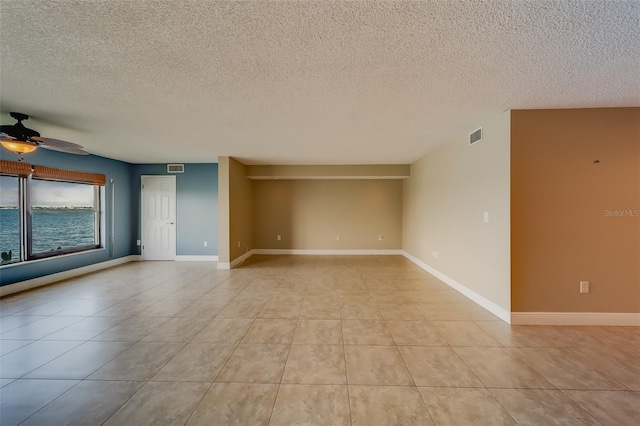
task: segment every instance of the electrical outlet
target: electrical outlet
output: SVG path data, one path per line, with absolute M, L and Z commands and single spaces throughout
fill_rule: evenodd
M 203 244 L 204 247 L 207 247 L 208 245 L 208 241 L 204 241 Z
M 484 212 L 484 222 L 487 223 L 489 222 L 489 212 Z
M 281 235 L 278 234 L 276 237 L 277 240 L 280 241 L 281 241 Z
M 381 241 L 385 238 L 384 237 L 383 235 L 378 235 L 378 240 Z
M 338 241 L 340 240 L 340 236 L 338 234 L 336 237 L 337 242 Z
M 579 290 L 580 293 L 589 293 L 589 281 L 580 281 Z
M 138 246 L 141 246 L 141 240 L 138 239 L 136 242 L 137 247 Z
M 242 242 L 238 241 L 238 245 L 237 245 L 239 249 L 241 247 L 241 243 Z
M 432 257 L 436 258 L 437 260 L 438 256 L 438 251 L 434 250 L 433 252 L 432 250 Z

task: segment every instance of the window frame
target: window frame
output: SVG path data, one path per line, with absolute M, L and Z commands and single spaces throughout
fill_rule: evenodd
M 0 176 L 14 177 L 18 180 L 18 203 L 20 234 L 20 250 L 19 257 L 15 260 L 0 263 L 0 268 L 10 265 L 14 265 L 27 262 L 53 258 L 66 255 L 98 250 L 105 248 L 106 223 L 105 216 L 105 187 L 106 179 L 104 175 L 50 168 L 39 166 L 34 167 L 23 163 L 8 162 L 3 160 L 0 165 Z M 31 206 L 32 180 L 59 182 L 88 185 L 93 186 L 93 196 L 94 244 L 66 248 L 61 250 L 33 253 L 33 214 Z M 38 168 L 43 171 L 40 177 L 33 177 L 38 175 Z M 26 166 L 28 166 L 31 173 L 25 175 Z

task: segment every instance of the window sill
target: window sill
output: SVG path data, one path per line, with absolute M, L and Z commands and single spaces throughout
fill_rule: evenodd
M 8 269 L 14 267 L 24 265 L 28 265 L 36 263 L 45 262 L 57 259 L 67 258 L 73 256 L 83 255 L 84 254 L 104 251 L 106 250 L 103 246 L 102 248 L 98 248 L 80 251 L 72 253 L 64 254 L 59 255 L 40 259 L 29 260 L 23 261 L 2 265 L 0 265 L 0 270 L 4 269 Z

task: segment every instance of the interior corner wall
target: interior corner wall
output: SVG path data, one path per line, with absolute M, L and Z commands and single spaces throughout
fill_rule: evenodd
M 640 313 L 640 108 L 603 108 L 598 109 L 548 110 L 531 110 L 513 111 L 511 127 L 512 201 L 512 305 L 514 312 L 573 312 Z M 580 280 L 590 281 L 590 293 L 579 294 Z
M 218 255 L 218 163 L 186 163 L 183 173 L 172 174 L 168 173 L 166 164 L 140 164 L 132 165 L 131 187 L 133 195 L 132 204 L 137 218 L 136 237 L 131 239 L 131 251 L 140 255 L 140 248 L 135 245 L 137 239 L 142 239 L 142 224 L 140 204 L 141 200 L 141 175 L 156 175 L 161 176 L 172 175 L 176 176 L 176 255 L 181 256 L 213 256 Z M 203 245 L 207 240 L 207 247 Z
M 218 231 L 218 261 L 222 264 L 230 264 L 231 260 L 230 255 L 230 175 L 229 169 L 230 165 L 230 157 L 221 155 L 218 159 Z
M 398 179 L 354 179 L 348 180 L 326 179 L 302 179 L 288 180 L 254 180 L 254 206 L 258 214 L 254 217 L 255 247 L 259 249 L 345 250 L 400 250 L 402 242 L 402 181 Z M 277 240 L 277 235 L 281 235 L 281 240 Z M 378 235 L 382 235 L 383 239 L 379 240 Z
M 461 134 L 450 142 L 411 165 L 411 176 L 403 182 L 403 250 L 414 258 L 499 307 L 504 318 L 510 310 L 510 111 L 488 118 L 483 124 L 483 140 L 470 146 L 468 133 Z M 483 221 L 487 212 L 489 221 Z
M 253 226 L 254 219 L 253 218 L 254 211 L 253 204 L 253 181 L 248 178 L 246 172 L 246 166 L 234 158 L 229 157 L 228 161 L 229 213 L 229 220 L 228 224 L 229 232 L 229 254 L 230 262 L 249 252 L 254 248 L 253 241 L 253 235 L 254 231 Z

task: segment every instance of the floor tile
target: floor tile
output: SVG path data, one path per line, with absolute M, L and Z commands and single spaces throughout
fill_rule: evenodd
M 213 425 L 220 426 L 235 425 L 239 426 L 244 425 L 267 426 L 269 422 L 279 385 L 270 384 L 222 383 L 214 383 L 201 402 L 189 420 L 186 426 L 206 426 Z
M 0 340 L 0 356 L 7 354 L 27 345 L 33 342 L 33 340 Z
M 73 341 L 37 341 L 15 350 L 0 358 L 0 377 L 5 378 L 19 378 L 52 360 L 65 353 L 82 343 Z
M 79 381 L 69 380 L 34 380 L 22 379 L 15 381 L 0 389 L 0 424 L 3 426 L 14 426 L 25 420 L 50 402 L 77 384 Z
M 270 426 L 287 425 L 329 425 L 333 426 L 350 425 L 350 417 L 348 393 L 346 385 L 305 385 L 283 384 L 279 389 L 271 419 Z
M 558 328 L 553 326 L 512 326 L 502 321 L 476 321 L 475 323 L 506 347 L 566 347 L 571 346 L 571 342 L 568 342 L 558 330 Z
M 37 316 L 15 315 L 9 315 L 7 316 L 0 317 L 0 335 L 4 333 L 12 330 L 26 325 L 42 319 L 46 318 L 46 316 Z
M 452 426 L 463 425 L 484 425 L 488 426 L 501 425 L 517 425 L 516 421 L 504 410 L 500 404 L 487 389 L 481 388 L 477 389 L 465 388 L 429 388 L 421 387 L 419 389 L 423 399 L 437 425 L 448 425 Z
M 342 345 L 293 345 L 290 351 L 281 383 L 312 384 L 346 384 L 346 378 L 345 357 Z
M 43 338 L 43 340 L 89 340 L 108 330 L 124 321 L 127 318 L 117 317 L 89 317 L 82 320 L 49 335 Z
M 251 327 L 243 338 L 242 343 L 265 343 L 290 344 L 293 338 L 297 323 L 295 320 L 281 319 L 261 319 L 259 318 L 254 321 Z
M 563 392 L 603 425 L 627 425 L 637 424 L 638 419 L 640 419 L 640 392 L 624 391 L 591 391 L 565 390 Z
M 562 425 L 595 425 L 599 424 L 594 418 L 576 404 L 560 390 L 525 389 L 490 389 L 493 395 L 520 425 L 527 426 L 547 425 L 551 426 Z
M 212 319 L 221 313 L 228 304 L 226 303 L 222 305 L 216 305 L 207 300 L 197 300 L 189 305 L 179 312 L 172 316 L 184 318 L 203 318 Z M 141 315 L 145 313 L 142 311 Z
M 92 299 L 94 300 L 89 300 L 69 308 L 56 313 L 53 315 L 62 316 L 89 316 L 94 315 L 110 307 L 115 305 L 120 302 L 119 300 L 109 299 Z
M 352 424 L 365 426 L 376 425 L 398 425 L 414 426 L 433 425 L 431 417 L 416 387 L 388 386 L 359 386 L 349 385 L 349 392 Z
M 25 421 L 21 426 L 35 426 L 98 425 L 103 423 L 114 413 L 133 395 L 143 386 L 145 382 L 121 381 L 82 381 L 51 403 Z
M 257 318 L 266 303 L 264 300 L 240 300 L 236 299 L 230 303 L 218 314 L 217 318 Z
M 486 346 L 494 346 L 498 347 L 502 346 L 501 344 L 478 326 L 472 322 L 468 321 L 432 321 L 431 323 L 441 336 L 446 340 L 449 345 L 454 347 L 459 346 L 469 346 L 473 347 Z
M 193 342 L 208 342 L 231 343 L 235 343 L 240 342 L 243 337 L 252 324 L 254 320 L 250 319 L 214 319 L 193 338 Z
M 395 342 L 384 321 L 378 320 L 342 320 L 342 328 L 344 343 L 347 345 L 395 345 Z
M 392 304 L 384 303 L 378 305 L 382 315 L 385 320 L 425 320 L 424 316 L 420 310 L 416 305 L 408 303 L 396 304 Z
M 302 306 L 301 302 L 287 303 L 273 302 L 269 301 L 264 307 L 258 316 L 258 318 L 276 319 L 292 319 L 297 320 L 300 314 L 301 306 Z
M 398 348 L 417 386 L 456 387 L 482 387 L 482 383 L 450 347 L 443 347 L 408 346 L 402 346 Z
M 240 344 L 216 379 L 217 382 L 260 383 L 280 383 L 289 351 L 289 345 L 267 344 Z
M 1 334 L 0 339 L 27 340 L 37 340 L 71 325 L 83 319 L 83 317 L 71 317 L 56 316 L 52 317 L 47 317 L 43 319 L 29 323 L 23 326 Z
M 203 382 L 148 382 L 107 421 L 104 425 L 122 425 L 126 424 L 135 425 L 180 425 L 185 424 L 196 407 L 209 388 L 211 383 Z
M 412 345 L 435 346 L 447 346 L 447 342 L 442 338 L 431 324 L 427 321 L 387 321 L 386 324 L 394 340 L 397 345 Z
M 126 320 L 93 338 L 92 340 L 101 341 L 125 341 L 136 342 L 143 338 L 164 323 L 170 319 L 168 318 L 144 317 L 131 317 Z
M 317 319 L 338 320 L 341 318 L 340 311 L 340 305 L 336 303 L 325 303 L 305 302 L 302 304 L 302 308 L 300 312 L 300 319 Z
M 482 382 L 486 387 L 507 388 L 530 388 L 553 389 L 554 386 L 511 353 L 509 349 L 484 347 L 480 348 L 465 347 L 453 348 L 456 352 Z
M 179 343 L 170 343 L 138 342 L 129 348 L 91 375 L 88 379 L 97 380 L 148 380 L 160 370 L 185 344 Z
M 208 324 L 210 320 L 206 318 L 171 318 L 152 331 L 152 332 L 144 337 L 141 341 L 158 342 L 188 342 Z
M 596 369 L 588 367 L 578 362 L 571 357 L 570 353 L 561 348 L 518 348 L 510 350 L 513 354 L 524 362 L 554 385 L 557 389 L 570 389 L 575 390 L 579 389 L 616 390 L 626 390 L 625 386 L 619 383 Z
M 294 344 L 342 344 L 342 335 L 341 322 L 338 320 L 299 320 L 296 329 L 293 341 Z
M 379 320 L 383 319 L 379 309 L 375 303 L 353 303 L 341 303 L 340 306 L 341 319 L 366 319 Z
M 393 346 L 345 346 L 345 350 L 348 384 L 375 385 L 396 385 L 413 386 L 414 382 L 397 348 Z
M 85 342 L 38 368 L 25 376 L 25 378 L 52 379 L 84 379 L 125 350 L 133 344 L 129 342 L 96 342 L 90 341 Z
M 154 381 L 207 381 L 212 382 L 216 377 L 233 352 L 236 346 L 235 344 L 221 343 L 199 343 L 193 342 L 188 344 L 159 371 L 152 379 Z

